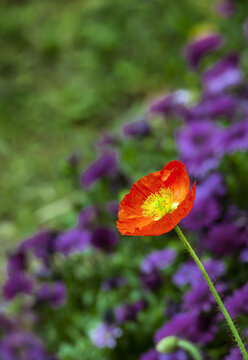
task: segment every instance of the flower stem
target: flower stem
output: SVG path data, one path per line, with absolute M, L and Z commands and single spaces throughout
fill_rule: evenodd
M 178 342 L 178 347 L 184 350 L 190 355 L 193 360 L 202 360 L 202 356 L 200 354 L 198 350 L 191 342 L 181 339 Z
M 190 355 L 190 358 L 192 358 L 192 360 L 203 360 L 203 359 L 200 353 L 195 345 L 189 341 L 179 338 L 176 336 L 168 336 L 160 340 L 160 341 L 156 346 L 156 350 L 161 353 L 170 354 L 178 350 L 179 349 L 183 349 L 186 353 Z
M 190 254 L 198 266 L 204 277 L 220 308 L 231 330 L 236 341 L 245 360 L 248 360 L 248 355 L 245 348 L 244 344 L 232 320 L 223 303 L 210 278 L 200 260 L 194 251 L 179 227 L 177 226 L 176 225 L 175 230 L 179 237 Z

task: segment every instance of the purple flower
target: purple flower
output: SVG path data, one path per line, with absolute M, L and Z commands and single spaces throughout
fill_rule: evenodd
M 103 289 L 101 290 L 107 291 L 126 285 L 126 279 L 123 277 L 111 277 L 103 282 L 101 288 Z
M 192 284 L 194 280 L 195 274 L 197 270 L 196 265 L 192 262 L 188 262 L 183 264 L 182 264 L 175 274 L 173 276 L 173 283 L 179 287 L 189 284 Z
M 239 348 L 232 348 L 230 352 L 225 358 L 224 360 L 242 360 L 243 358 L 242 354 L 241 353 Z
M 239 67 L 239 59 L 237 55 L 229 55 L 221 60 L 209 69 L 203 73 L 202 81 L 203 83 L 204 92 L 208 94 L 216 94 L 220 93 L 226 89 L 227 87 L 239 85 L 243 79 L 243 75 Z
M 187 168 L 189 173 L 193 176 L 200 177 L 204 176 L 206 172 L 217 167 L 221 156 L 223 130 L 218 126 L 209 121 L 203 120 L 199 122 L 194 121 L 190 123 L 185 127 L 177 132 L 176 140 L 181 158 Z
M 204 227 L 210 226 L 215 220 L 219 218 L 221 211 L 220 212 L 220 207 L 218 203 L 215 198 L 211 198 L 199 197 L 196 193 L 196 198 L 193 209 L 191 211 L 189 215 L 182 222 L 184 227 L 189 230 L 199 230 L 203 228 Z
M 118 138 L 115 136 L 109 133 L 106 132 L 101 134 L 99 139 L 96 143 L 96 146 L 100 151 L 108 149 L 115 146 L 118 142 Z
M 112 151 L 109 151 L 102 155 L 83 172 L 81 178 L 81 183 L 84 188 L 88 188 L 92 186 L 95 182 L 101 178 L 106 177 L 112 177 L 117 174 L 117 156 L 116 152 Z
M 11 300 L 14 298 L 19 294 L 29 294 L 32 292 L 33 286 L 33 281 L 27 274 L 19 272 L 16 273 L 11 275 L 6 281 L 3 286 L 3 295 L 6 300 Z
M 83 228 L 88 228 L 97 218 L 99 214 L 99 209 L 95 206 L 89 206 L 87 207 L 86 207 L 79 213 L 78 218 L 78 227 Z
M 223 183 L 222 175 L 215 173 L 210 175 L 201 183 L 198 186 L 196 197 L 195 201 L 194 206 L 190 213 L 182 222 L 185 228 L 192 230 L 197 230 L 210 225 L 219 218 L 220 214 L 220 206 L 217 197 L 221 196 L 225 193 L 226 189 Z
M 150 273 L 146 273 L 142 272 L 140 274 L 140 278 L 142 286 L 145 290 L 150 291 L 154 291 L 158 289 L 162 284 L 162 278 L 159 272 L 158 271 L 154 271 Z
M 149 112 L 154 115 L 160 114 L 169 115 L 175 114 L 183 112 L 185 106 L 189 101 L 190 97 L 190 93 L 184 90 L 180 90 L 173 93 L 171 93 L 167 94 L 160 98 L 153 101 L 151 105 L 150 104 Z
M 91 234 L 88 230 L 84 230 L 75 228 L 72 228 L 59 235 L 57 238 L 56 245 L 56 250 L 57 252 L 62 254 L 68 256 L 72 254 L 85 251 L 85 249 L 89 246 L 91 239 Z
M 208 53 L 218 48 L 223 44 L 223 40 L 221 35 L 212 33 L 208 34 L 206 34 L 200 37 L 195 39 L 190 43 L 187 45 L 186 50 L 186 57 L 191 68 L 193 69 L 197 69 L 199 61 Z
M 19 250 L 16 251 L 16 252 L 8 257 L 7 270 L 8 275 L 10 276 L 19 272 L 24 272 L 26 269 L 26 255 L 23 251 Z
M 175 353 L 169 354 L 163 354 L 158 352 L 154 349 L 150 349 L 149 351 L 141 355 L 140 360 L 187 360 L 188 358 L 184 351 L 176 351 Z
M 96 347 L 101 348 L 114 348 L 116 345 L 116 339 L 120 337 L 122 334 L 122 330 L 118 327 L 112 324 L 104 323 L 100 323 L 96 328 L 91 331 L 90 336 L 91 340 Z
M 121 324 L 125 323 L 127 321 L 135 321 L 139 312 L 143 310 L 145 308 L 146 304 L 144 300 L 139 300 L 134 303 L 126 303 L 122 305 L 115 308 L 115 316 L 118 323 Z
M 118 216 L 119 206 L 119 202 L 114 200 L 113 201 L 109 201 L 107 204 L 107 209 L 110 214 L 115 218 L 119 217 Z
M 214 118 L 221 116 L 231 117 L 236 109 L 237 104 L 237 100 L 232 96 L 228 94 L 221 94 L 223 93 L 212 96 L 208 96 L 204 98 L 201 102 L 193 106 L 188 109 L 188 121 L 195 120 L 203 119 Z
M 147 120 L 145 119 L 141 119 L 128 124 L 126 124 L 123 128 L 123 134 L 128 137 L 140 138 L 143 137 L 150 135 L 151 131 L 150 127 Z
M 142 272 L 146 273 L 150 273 L 157 270 L 161 270 L 166 268 L 171 265 L 174 261 L 176 256 L 176 252 L 175 251 L 171 249 L 165 248 L 165 249 L 154 251 L 150 253 L 150 254 L 146 256 L 141 265 L 141 268 Z
M 54 254 L 55 250 L 55 245 L 57 233 L 54 231 L 48 230 L 44 230 L 37 233 L 31 237 L 21 243 L 19 247 L 19 250 L 25 252 L 30 251 L 38 258 L 42 259 L 46 266 L 47 265 L 48 265 L 50 261 L 52 255 Z
M 51 357 L 45 350 L 39 338 L 32 334 L 28 333 L 22 333 L 12 333 L 2 339 L 0 343 L 0 358 L 4 360 L 19 360 L 23 359 L 28 360 L 50 360 L 55 359 L 55 357 Z
M 236 250 L 240 250 L 246 243 L 246 232 L 241 228 L 232 222 L 228 221 L 222 221 L 224 222 L 212 226 L 206 236 L 205 241 L 206 246 L 214 253 L 219 256 L 228 255 L 232 255 Z
M 5 334 L 10 333 L 14 331 L 16 327 L 16 323 L 15 319 L 8 317 L 4 314 L 0 313 L 0 332 L 3 332 Z
M 178 350 L 180 351 L 173 352 L 175 353 L 167 354 L 160 354 L 159 356 L 159 360 L 188 360 L 189 358 L 184 351 Z
M 173 277 L 173 282 L 179 287 L 189 284 L 192 286 L 194 286 L 200 283 L 202 283 L 203 279 L 202 273 L 200 271 L 198 267 L 195 263 L 191 262 L 187 262 L 187 263 L 182 264 Z M 205 268 L 209 275 L 211 279 L 215 281 L 218 277 L 222 276 L 225 272 L 225 266 L 223 262 L 215 260 L 210 259 L 208 260 L 203 262 Z
M 228 153 L 233 153 L 237 151 L 244 151 L 248 149 L 248 119 L 233 124 L 228 127 L 225 131 L 224 134 L 224 143 L 223 152 Z
M 248 283 L 247 283 L 239 289 L 235 290 L 233 294 L 227 298 L 225 304 L 230 316 L 234 318 L 248 313 Z
M 211 173 L 205 180 L 199 184 L 198 185 L 197 192 L 199 195 L 199 197 L 203 197 L 220 196 L 224 195 L 226 192 L 226 188 L 224 184 L 222 175 L 218 173 Z
M 187 310 L 194 310 L 209 312 L 211 309 L 213 301 L 214 303 L 214 298 L 213 300 L 208 286 L 205 282 L 200 282 L 202 283 L 197 284 L 184 295 L 184 308 Z
M 199 157 L 198 153 L 202 156 L 206 153 L 208 153 L 204 156 L 215 154 L 215 151 L 218 147 L 220 131 L 219 127 L 209 121 L 205 120 L 200 122 L 195 121 L 190 123 L 185 127 L 179 130 L 177 134 L 177 139 L 179 150 L 184 156 L 188 158 L 192 158 Z
M 234 0 L 221 0 L 217 6 L 217 9 L 216 9 L 219 15 L 229 18 L 233 16 L 234 12 Z
M 167 322 L 156 332 L 155 337 L 155 343 L 157 343 L 165 337 L 174 335 L 183 338 L 185 338 L 191 341 L 203 344 L 206 344 L 212 341 L 217 330 L 216 320 L 212 317 L 210 318 L 208 313 L 207 316 L 205 316 L 197 311 L 192 311 L 190 312 L 177 314 L 174 318 Z
M 66 287 L 63 282 L 55 282 L 53 283 L 43 283 L 37 291 L 36 294 L 36 298 L 38 302 L 47 302 L 52 306 L 50 307 L 56 308 L 60 307 L 65 304 L 66 298 Z
M 151 349 L 149 350 L 140 357 L 140 360 L 159 360 L 159 354 L 155 349 Z
M 221 175 L 217 173 L 209 175 L 202 183 L 201 182 L 198 186 L 196 197 L 193 209 L 190 213 L 182 222 L 185 227 L 190 230 L 194 230 L 201 229 L 212 224 L 219 217 L 220 213 L 220 208 L 219 204 L 217 200 L 217 196 L 221 196 L 225 193 L 226 189 L 223 183 L 223 180 Z
M 206 282 L 202 281 L 200 283 L 200 281 L 191 288 L 184 296 L 184 302 L 183 306 L 185 310 L 196 310 L 200 312 L 202 311 L 206 312 L 210 312 L 211 309 L 213 304 L 215 305 L 216 302 Z M 223 293 L 223 291 L 227 289 L 226 288 L 224 284 L 217 284 L 216 286 L 217 290 L 219 293 Z
M 105 252 L 109 252 L 113 251 L 116 246 L 117 245 L 119 240 L 118 236 L 115 231 L 109 228 L 105 227 L 99 227 L 93 231 L 91 240 L 91 244 L 95 247 Z

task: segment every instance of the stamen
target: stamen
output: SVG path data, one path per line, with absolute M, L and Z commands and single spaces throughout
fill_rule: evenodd
M 179 203 L 174 201 L 174 195 L 172 191 L 173 190 L 161 188 L 162 189 L 158 192 L 150 194 L 141 207 L 142 207 L 143 211 L 143 215 L 149 216 L 151 217 L 156 221 L 160 220 L 163 216 L 171 212 L 172 212 L 178 207 Z

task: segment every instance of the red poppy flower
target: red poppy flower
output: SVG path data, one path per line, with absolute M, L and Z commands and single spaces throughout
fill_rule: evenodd
M 117 225 L 119 232 L 124 235 L 143 236 L 149 236 L 160 235 L 170 231 L 179 223 L 182 218 L 186 217 L 191 210 L 193 206 L 196 191 L 195 188 L 195 182 L 190 192 L 190 181 L 185 167 L 182 163 L 175 160 L 168 163 L 162 170 L 151 173 L 134 183 L 129 192 L 120 203 Z

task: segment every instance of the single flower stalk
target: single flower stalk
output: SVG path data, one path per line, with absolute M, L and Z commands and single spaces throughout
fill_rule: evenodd
M 226 319 L 229 326 L 236 341 L 245 360 L 248 360 L 248 355 L 242 340 L 230 316 L 203 265 L 178 226 L 179 222 L 188 215 L 192 208 L 195 198 L 196 191 L 195 187 L 196 181 L 191 190 L 189 177 L 186 168 L 181 162 L 175 161 L 170 161 L 162 170 L 151 173 L 134 183 L 129 192 L 120 203 L 117 225 L 118 229 L 122 235 L 141 236 L 154 236 L 161 235 L 175 229 L 180 239 L 198 266 L 203 275 L 221 310 Z

